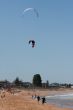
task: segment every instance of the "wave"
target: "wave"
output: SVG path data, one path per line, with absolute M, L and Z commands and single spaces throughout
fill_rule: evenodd
M 46 96 L 46 98 L 72 98 L 73 100 L 73 93 L 70 93 L 66 94 L 62 94 L 58 95 Z

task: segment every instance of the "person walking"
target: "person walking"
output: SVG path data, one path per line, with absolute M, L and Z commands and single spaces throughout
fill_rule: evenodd
M 37 100 L 39 104 L 40 98 L 40 96 L 37 96 Z
M 42 99 L 42 103 L 43 105 L 46 101 L 45 97 L 43 97 Z

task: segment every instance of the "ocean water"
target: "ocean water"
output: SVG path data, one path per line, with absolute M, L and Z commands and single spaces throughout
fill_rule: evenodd
M 73 108 L 73 93 L 69 93 L 71 94 L 63 94 L 50 96 L 46 96 L 45 99 L 46 97 L 46 102 L 50 104 L 55 104 L 56 106 L 68 108 Z

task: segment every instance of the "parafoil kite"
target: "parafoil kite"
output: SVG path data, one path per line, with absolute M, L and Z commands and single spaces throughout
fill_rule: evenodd
M 23 14 L 28 11 L 34 11 L 37 17 L 39 17 L 39 15 L 38 11 L 34 8 L 26 8 L 23 12 Z
M 32 47 L 33 49 L 35 45 L 35 41 L 33 40 L 29 40 L 29 44 L 32 43 Z
M 27 12 L 28 11 L 32 11 L 37 15 L 35 16 L 39 17 L 39 15 L 38 11 L 34 8 L 26 8 L 25 10 L 24 8 L 23 14 Z M 35 45 L 35 41 L 33 40 L 29 40 L 29 44 L 32 43 L 32 47 L 33 49 Z

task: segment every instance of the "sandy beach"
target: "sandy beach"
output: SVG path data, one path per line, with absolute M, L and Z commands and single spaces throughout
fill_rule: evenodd
M 73 110 L 73 109 L 64 108 L 60 108 L 54 105 L 48 104 L 46 103 L 42 105 L 41 100 L 38 104 L 38 101 L 36 99 L 32 99 L 32 95 L 36 95 L 35 94 L 37 95 L 44 96 L 57 94 L 65 92 L 65 93 L 72 92 L 73 92 L 73 90 L 66 90 L 62 89 L 64 90 L 34 90 L 36 91 L 28 90 L 22 90 L 19 92 L 14 93 L 16 94 L 11 94 L 7 92 L 5 92 L 5 97 L 3 98 L 0 97 L 0 110 Z

